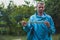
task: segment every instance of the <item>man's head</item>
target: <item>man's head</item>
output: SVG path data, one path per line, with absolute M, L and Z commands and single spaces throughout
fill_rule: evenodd
M 45 7 L 45 3 L 43 2 L 39 2 L 36 4 L 36 8 L 39 13 L 42 13 L 44 11 Z

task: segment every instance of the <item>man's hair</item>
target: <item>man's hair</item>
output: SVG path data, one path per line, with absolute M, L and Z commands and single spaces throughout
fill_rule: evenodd
M 45 7 L 45 2 L 43 1 L 38 1 L 36 5 L 37 8 L 38 4 L 44 5 Z

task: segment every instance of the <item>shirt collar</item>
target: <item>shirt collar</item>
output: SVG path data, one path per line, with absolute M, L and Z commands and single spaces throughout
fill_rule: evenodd
M 38 12 L 35 13 L 36 17 L 41 18 L 39 17 L 43 18 L 47 16 L 45 16 L 46 14 L 44 11 L 42 16 L 40 16 L 38 14 Z

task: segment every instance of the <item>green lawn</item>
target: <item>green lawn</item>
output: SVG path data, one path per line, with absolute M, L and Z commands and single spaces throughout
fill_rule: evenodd
M 3 35 L 5 36 L 0 35 L 0 40 L 21 40 L 19 39 L 24 40 L 26 40 L 26 36 L 15 36 Z M 53 40 L 59 40 L 59 35 L 54 35 L 53 38 Z

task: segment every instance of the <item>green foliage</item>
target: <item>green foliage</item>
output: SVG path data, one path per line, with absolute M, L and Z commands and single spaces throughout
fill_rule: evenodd
M 19 35 L 22 34 L 23 35 L 25 33 L 22 28 L 21 22 L 22 20 L 28 21 L 29 18 L 30 16 L 35 13 L 34 12 L 36 11 L 34 10 L 35 9 L 33 5 L 29 6 L 30 2 L 25 1 L 26 5 L 17 6 L 13 3 L 13 1 L 10 1 L 10 2 L 7 8 L 4 8 L 4 4 L 0 5 L 0 11 L 1 13 L 0 13 L 0 28 L 1 30 L 0 30 L 0 33 L 1 33 L 1 31 L 4 33 L 4 31 L 2 31 L 3 29 L 8 33 L 10 34 L 13 34 L 13 35 Z M 56 17 L 57 19 L 60 19 L 59 15 L 60 16 L 60 8 L 59 8 L 60 6 L 59 6 L 60 5 L 60 0 L 47 0 L 48 1 L 44 0 L 46 4 L 46 9 L 45 10 L 49 14 L 56 20 Z M 39 0 L 40 1 L 40 0 Z M 3 5 L 3 6 L 2 5 Z M 23 34 L 22 33 L 23 33 Z
M 47 0 L 46 3 L 46 7 L 47 13 L 52 14 L 50 15 L 54 15 L 55 13 L 55 15 L 59 15 L 60 11 L 60 10 L 59 6 L 60 8 L 59 4 L 60 6 L 60 0 Z M 57 14 L 57 13 L 58 13 L 59 14 Z
M 21 21 L 23 20 L 28 21 L 28 18 L 33 14 L 35 10 L 34 11 L 34 6 L 32 5 L 33 6 L 28 6 L 29 4 L 29 2 L 25 1 L 27 5 L 17 6 L 12 2 L 14 1 L 10 1 L 10 2 L 7 8 L 1 7 L 0 10 L 1 8 L 0 12 L 1 11 L 0 17 L 0 27 L 3 27 L 1 29 L 6 28 L 9 29 L 9 33 L 9 34 L 18 35 L 22 34 L 23 36 L 24 32 L 22 28 Z M 4 25 L 4 27 L 1 26 L 2 25 Z M 0 30 L 0 32 L 1 31 L 3 30 Z M 8 30 L 6 30 L 7 31 L 8 33 Z M 1 15 L 2 13 L 2 17 Z M 5 25 L 6 25 L 6 26 L 5 27 Z M 4 29 L 4 30 L 5 30 L 6 29 Z M 4 31 L 3 32 L 4 34 Z

